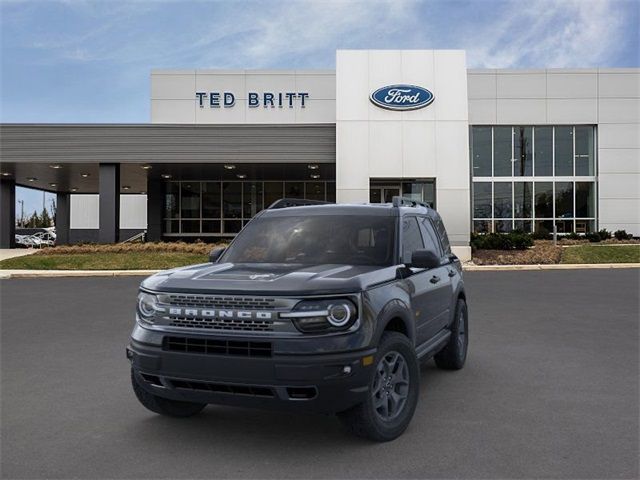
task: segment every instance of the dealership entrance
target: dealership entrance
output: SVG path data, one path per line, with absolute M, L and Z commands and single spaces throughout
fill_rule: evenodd
M 436 200 L 435 179 L 404 180 L 393 179 L 383 180 L 379 179 L 370 181 L 370 203 L 391 203 L 393 196 L 400 196 L 417 201 L 428 203 L 432 208 L 436 208 L 435 202 Z

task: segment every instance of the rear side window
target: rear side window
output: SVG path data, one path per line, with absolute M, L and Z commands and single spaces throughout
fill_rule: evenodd
M 430 250 L 436 253 L 439 257 L 443 257 L 443 251 L 440 242 L 431 222 L 429 218 L 421 217 L 419 221 L 423 236 L 425 245 L 425 248 Z
M 438 216 L 434 221 L 437 232 L 444 250 L 445 254 L 451 253 L 450 243 L 448 237 L 444 224 L 441 218 Z
M 416 217 L 411 216 L 402 218 L 402 257 L 403 263 L 410 263 L 413 251 L 424 248 L 423 240 L 418 225 Z

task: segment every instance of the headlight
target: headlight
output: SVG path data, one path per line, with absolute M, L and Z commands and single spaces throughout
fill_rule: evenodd
M 283 318 L 290 318 L 293 322 L 297 329 L 305 333 L 316 333 L 347 330 L 357 321 L 357 309 L 354 303 L 347 299 L 328 299 L 326 300 L 308 300 L 302 301 L 295 306 L 292 312 L 279 314 Z
M 141 291 L 138 296 L 137 307 L 138 313 L 141 318 L 142 319 L 152 324 L 152 319 L 156 312 L 158 303 L 156 295 Z

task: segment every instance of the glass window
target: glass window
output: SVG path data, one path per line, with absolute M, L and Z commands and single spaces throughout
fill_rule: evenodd
M 492 148 L 492 127 L 472 127 L 472 144 L 471 148 L 472 152 L 472 160 L 473 176 L 491 176 Z
M 535 176 L 553 176 L 553 138 L 552 140 L 553 131 L 553 127 L 535 127 Z
M 325 201 L 325 186 L 324 182 L 306 182 L 305 187 L 305 198 L 310 200 L 314 200 Z
M 535 220 L 534 224 L 534 228 L 535 228 L 534 232 L 539 233 L 552 233 L 553 231 L 553 220 Z
M 221 193 L 220 182 L 204 182 L 202 185 L 202 200 L 203 218 L 221 218 L 221 198 L 220 191 Z
M 200 182 L 182 182 L 181 187 L 181 218 L 200 218 Z M 183 233 L 184 231 L 184 225 L 183 227 Z
M 276 201 L 284 197 L 283 182 L 264 182 L 264 203 L 266 209 L 268 207 Z
M 221 262 L 244 263 L 285 263 L 314 265 L 325 264 L 368 265 L 391 266 L 394 262 L 395 217 L 362 215 L 337 215 L 332 217 L 330 223 L 324 216 L 272 216 L 266 215 L 253 219 L 236 238 L 222 258 Z M 413 218 L 414 230 L 420 235 L 415 218 Z
M 594 150 L 593 127 L 587 126 L 575 126 L 575 174 L 578 176 L 591 176 L 595 175 L 594 168 Z
M 413 251 L 424 248 L 422 237 L 418 225 L 416 217 L 405 217 L 402 221 L 402 255 L 403 263 L 410 263 Z
M 447 253 L 451 253 L 450 242 L 442 219 L 438 216 L 435 222 L 435 227 L 440 239 L 441 244 L 446 254 Z
M 263 209 L 263 186 L 262 182 L 243 182 L 243 214 L 244 218 L 251 218 Z
M 514 218 L 532 218 L 532 182 L 514 182 Z
M 285 193 L 284 198 L 304 198 L 304 182 L 285 182 Z
M 438 237 L 429 219 L 425 217 L 420 217 L 419 222 L 423 240 L 424 248 L 432 251 L 438 255 L 438 256 L 442 257 L 443 253 Z
M 559 126 L 555 128 L 555 176 L 573 176 L 573 127 Z
M 179 233 L 179 221 L 177 220 L 165 220 L 165 233 Z
M 555 187 L 556 202 L 555 203 L 556 208 L 555 213 L 556 218 L 573 218 L 573 182 L 556 182 Z
M 516 127 L 514 130 L 514 176 L 531 176 L 533 173 L 533 156 L 532 152 L 533 146 L 533 127 Z
M 164 218 L 179 218 L 179 192 L 180 190 L 178 182 L 170 182 L 166 184 L 165 203 L 165 207 Z
M 512 221 L 510 220 L 497 220 L 494 222 L 495 228 L 495 232 L 500 233 L 508 233 L 512 231 Z
M 552 182 L 535 182 L 535 218 L 553 218 L 553 186 Z
M 489 220 L 477 220 L 473 222 L 474 226 L 474 232 L 477 233 L 490 233 L 491 231 L 491 221 Z
M 242 182 L 224 182 L 222 186 L 223 194 L 223 214 L 225 218 L 242 218 Z
M 517 230 L 525 232 L 530 233 L 532 229 L 532 221 L 526 220 L 515 220 L 514 223 L 514 229 Z
M 331 202 L 335 202 L 336 200 L 336 186 L 335 182 L 327 182 L 326 187 L 326 201 Z
M 595 218 L 595 182 L 576 182 L 575 200 L 576 210 L 576 217 L 580 217 Z
M 491 182 L 474 182 L 473 185 L 474 209 L 474 218 L 492 218 L 492 186 Z
M 224 220 L 223 224 L 224 232 L 225 233 L 239 233 L 242 227 L 242 221 L 240 220 Z
M 513 216 L 512 211 L 512 184 L 509 182 L 494 182 L 494 218 L 510 218 Z
M 557 229 L 557 233 L 569 233 L 573 232 L 573 224 L 574 224 L 573 220 L 563 220 L 557 219 L 555 223 Z
M 221 222 L 218 220 L 203 220 L 202 223 L 202 232 L 205 233 L 220 233 L 221 231 Z
M 512 151 L 512 127 L 494 127 L 494 176 L 512 176 L 512 160 L 513 156 Z
M 181 233 L 200 233 L 200 220 L 182 220 L 181 223 Z

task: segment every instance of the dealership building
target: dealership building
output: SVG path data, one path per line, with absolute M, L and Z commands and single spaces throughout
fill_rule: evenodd
M 604 228 L 640 235 L 640 69 L 468 69 L 464 50 L 338 50 L 335 70 L 159 70 L 151 72 L 151 121 L 147 124 L 0 124 L 1 181 L 0 246 L 11 247 L 15 231 L 15 185 L 56 192 L 58 243 L 117 242 L 145 229 L 149 240 L 203 239 L 233 236 L 258 212 L 277 199 L 287 197 L 340 202 L 388 202 L 395 194 L 430 203 L 441 213 L 457 254 L 468 259 L 470 232 L 547 231 L 586 233 Z M 407 93 L 401 106 L 393 103 L 398 91 Z

